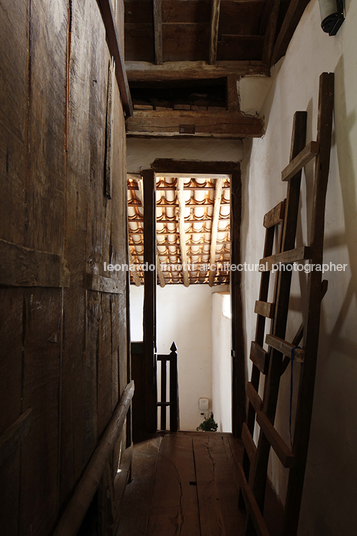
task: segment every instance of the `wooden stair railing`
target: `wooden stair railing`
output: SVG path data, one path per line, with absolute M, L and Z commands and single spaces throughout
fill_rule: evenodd
M 177 432 L 179 428 L 179 414 L 178 391 L 177 357 L 177 348 L 174 341 L 170 347 L 171 353 L 166 355 L 158 354 L 156 360 L 161 362 L 161 388 L 160 386 L 161 401 L 157 403 L 157 407 L 161 408 L 160 417 L 160 425 L 159 430 L 164 431 L 166 430 L 166 408 L 170 407 L 170 432 Z M 170 380 L 169 401 L 166 400 L 167 396 L 167 363 L 170 362 Z
M 99 485 L 107 463 L 112 453 L 123 427 L 134 393 L 134 383 L 132 380 L 124 390 L 122 395 L 103 434 L 103 435 L 88 464 L 53 534 L 53 536 L 75 536 L 80 528 L 89 507 Z

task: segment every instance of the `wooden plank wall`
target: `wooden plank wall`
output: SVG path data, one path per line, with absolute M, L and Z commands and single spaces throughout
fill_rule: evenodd
M 103 263 L 126 263 L 126 189 L 124 117 L 117 82 L 113 85 L 114 142 L 111 200 L 104 195 L 104 183 L 109 54 L 104 26 L 96 0 L 3 0 L 0 21 L 0 183 L 0 239 L 36 251 L 54 253 L 65 261 L 70 274 L 70 284 L 66 287 L 16 286 L 16 273 L 13 285 L 0 286 L 0 437 L 28 408 L 32 408 L 29 431 L 0 468 L 0 523 L 2 536 L 51 534 L 104 429 L 128 381 L 128 286 L 125 272 L 114 273 L 118 283 L 113 293 L 91 290 L 91 274 L 108 277 L 103 271 Z M 119 455 L 130 442 L 123 433 L 116 454 L 99 491 L 106 496 L 104 518 L 115 515 L 113 483 Z M 121 0 L 111 0 L 112 7 L 123 45 L 123 5 Z M 6 266 L 7 258 L 0 258 L 0 265 Z M 32 269 L 41 271 L 41 265 Z

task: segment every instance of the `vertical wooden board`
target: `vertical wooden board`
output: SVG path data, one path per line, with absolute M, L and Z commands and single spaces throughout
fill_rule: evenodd
M 31 428 L 22 444 L 21 457 L 20 534 L 33 534 L 47 536 L 52 530 L 58 514 L 58 457 L 59 435 L 59 398 L 62 316 L 62 291 L 58 289 L 37 289 L 25 290 L 26 320 L 24 327 L 23 411 L 32 407 Z
M 27 201 L 28 223 L 25 242 L 27 247 L 59 254 L 63 253 L 64 225 L 65 123 L 66 50 L 67 40 L 67 4 L 61 0 L 53 0 L 45 3 L 41 0 L 31 0 L 30 43 L 31 65 L 29 83 L 29 127 L 28 142 L 29 160 Z
M 88 84 L 89 88 L 89 122 L 88 127 L 90 159 L 90 200 L 88 218 L 87 257 L 86 261 L 89 271 L 94 266 L 100 268 L 102 257 L 103 234 L 102 233 L 103 199 L 105 155 L 105 144 L 106 134 L 105 129 L 106 119 L 108 64 L 109 60 L 105 38 L 104 26 L 100 22 L 100 13 L 96 2 L 92 2 L 91 9 L 91 20 L 94 25 L 94 20 L 98 21 L 95 30 L 90 35 L 91 40 L 88 59 L 90 68 Z
M 23 317 L 23 289 L 0 288 L 0 300 L 1 304 L 0 313 L 0 403 L 1 410 L 0 415 L 0 435 L 15 422 L 21 413 L 22 375 L 22 339 Z M 20 457 L 18 451 L 5 462 L 0 468 L 1 495 L 0 506 L 1 532 L 3 536 L 12 536 L 18 532 L 19 483 L 20 473 Z
M 200 528 L 197 503 L 197 494 L 192 437 L 182 435 L 165 435 L 162 441 L 158 458 L 151 513 L 149 521 L 148 536 L 173 536 L 177 534 L 184 536 L 192 536 L 201 533 Z
M 84 412 L 83 417 L 84 421 L 83 450 L 83 457 L 88 459 L 95 448 L 97 443 L 97 362 L 99 350 L 99 330 L 101 315 L 101 297 L 100 293 L 96 292 L 87 291 L 86 333 L 86 350 L 84 368 L 84 385 L 83 402 Z
M 197 485 L 201 530 L 205 536 L 221 534 L 227 536 L 234 536 L 240 523 L 239 509 L 238 505 L 239 497 L 239 490 L 238 481 L 232 455 L 225 437 L 218 434 L 208 433 L 201 436 L 194 436 L 194 448 L 197 477 Z
M 69 108 L 67 186 L 66 191 L 66 238 L 65 255 L 71 275 L 70 288 L 65 290 L 65 308 L 64 343 L 62 375 L 61 442 L 61 464 L 60 468 L 61 486 L 61 504 L 67 499 L 87 460 L 83 459 L 83 367 L 85 356 L 85 277 L 87 238 L 87 208 L 89 204 L 90 179 L 89 114 L 90 64 L 88 60 L 91 40 L 91 32 L 95 33 L 97 27 L 92 25 L 90 6 L 93 0 L 73 0 L 72 5 L 71 52 L 69 64 Z
M 98 373 L 98 380 L 97 387 L 98 391 L 97 398 L 97 429 L 98 435 L 101 435 L 109 421 L 112 414 L 112 405 L 111 392 L 112 380 L 111 327 L 111 318 L 110 295 L 102 293 L 101 300 L 102 300 L 99 342 L 99 351 L 97 367 Z
M 128 332 L 127 327 L 126 300 L 126 296 L 124 294 L 120 294 L 119 297 L 119 361 L 119 377 L 120 383 L 119 388 L 120 394 L 122 393 L 127 384 L 127 345 L 130 343 L 127 339 Z
M 119 296 L 114 294 L 110 296 L 111 320 L 111 344 L 112 366 L 112 411 L 118 402 L 119 398 L 119 386 L 120 382 L 119 361 L 120 356 L 119 349 L 120 316 L 119 307 Z
M 233 353 L 232 362 L 232 423 L 233 435 L 240 438 L 242 425 L 245 419 L 246 398 L 245 387 L 245 359 L 243 327 L 241 285 L 241 272 L 237 271 L 231 271 L 230 290 L 231 294 L 232 330 L 232 349 Z M 231 246 L 231 264 L 238 265 L 241 261 L 241 243 L 240 238 L 241 216 L 241 176 L 240 170 L 232 173 L 231 180 L 231 224 L 230 228 Z
M 2 15 L 0 19 L 0 55 L 1 59 L 0 70 L 0 183 L 1 194 L 0 199 L 0 238 L 22 245 L 25 226 L 25 199 L 26 163 L 26 139 L 28 88 L 28 3 L 21 0 L 7 0 L 2 3 Z

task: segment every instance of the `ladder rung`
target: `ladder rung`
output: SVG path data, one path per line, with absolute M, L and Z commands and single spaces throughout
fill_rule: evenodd
M 267 528 L 264 520 L 252 490 L 249 485 L 246 479 L 244 471 L 242 466 L 239 462 L 238 467 L 238 472 L 241 488 L 240 487 L 244 500 L 245 504 L 253 523 L 257 536 L 270 536 L 269 532 Z
M 263 316 L 267 318 L 273 318 L 274 314 L 274 303 L 267 302 L 263 301 L 256 301 L 255 303 L 255 307 L 254 312 Z
M 282 172 L 282 181 L 286 181 L 292 178 L 310 161 L 318 154 L 319 150 L 319 144 L 315 141 L 311 141 L 289 164 Z
M 155 404 L 159 407 L 165 406 L 167 407 L 171 405 L 171 402 L 164 402 L 166 403 L 157 402 L 157 404 Z
M 267 374 L 268 370 L 269 357 L 267 352 L 259 345 L 254 341 L 252 341 L 251 346 L 250 358 L 258 369 L 259 369 L 261 373 L 266 374 Z
M 275 265 L 298 262 L 298 261 L 307 260 L 312 258 L 312 248 L 307 246 L 301 246 L 301 247 L 279 253 L 264 258 L 260 260 L 260 264 L 265 266 L 262 271 L 268 271 L 273 269 L 273 265 Z
M 257 448 L 252 437 L 252 436 L 246 423 L 243 423 L 242 432 L 242 439 L 244 446 L 246 452 L 249 458 L 251 464 L 253 465 L 255 460 Z
M 267 417 L 261 410 L 257 414 L 257 421 L 261 428 L 265 436 L 274 450 L 281 462 L 285 468 L 292 468 L 295 462 L 295 458 L 293 454 Z
M 283 220 L 285 212 L 285 200 L 279 203 L 267 213 L 265 214 L 263 222 L 263 226 L 266 228 L 270 228 L 278 224 L 279 222 Z
M 247 385 L 246 392 L 247 396 L 253 407 L 256 413 L 257 412 L 263 409 L 263 401 L 256 390 L 251 382 L 248 382 Z
M 277 350 L 287 357 L 291 358 L 291 353 L 294 347 L 295 348 L 293 357 L 295 361 L 299 363 L 303 363 L 304 359 L 305 353 L 303 349 L 296 348 L 293 344 L 289 343 L 282 339 L 276 336 L 272 335 L 266 335 L 266 344 Z

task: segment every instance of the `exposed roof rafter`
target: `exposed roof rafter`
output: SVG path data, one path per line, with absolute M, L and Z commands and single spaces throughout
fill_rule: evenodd
M 224 179 L 216 179 L 215 200 L 213 214 L 211 233 L 210 261 L 209 286 L 212 287 L 214 283 L 216 272 L 216 246 L 218 229 L 218 225 L 220 213 L 220 206 L 221 202 L 222 190 Z M 211 268 L 214 267 L 214 269 Z
M 184 181 L 182 177 L 177 180 L 177 197 L 179 204 L 179 215 L 178 213 L 179 224 L 180 244 L 182 269 L 183 279 L 184 286 L 189 287 L 189 282 L 187 262 L 186 244 L 185 223 L 185 202 L 183 189 L 184 187 Z
M 215 65 L 217 58 L 217 52 L 218 32 L 219 26 L 220 10 L 221 0 L 212 0 L 211 23 L 210 38 L 209 61 L 209 65 Z

